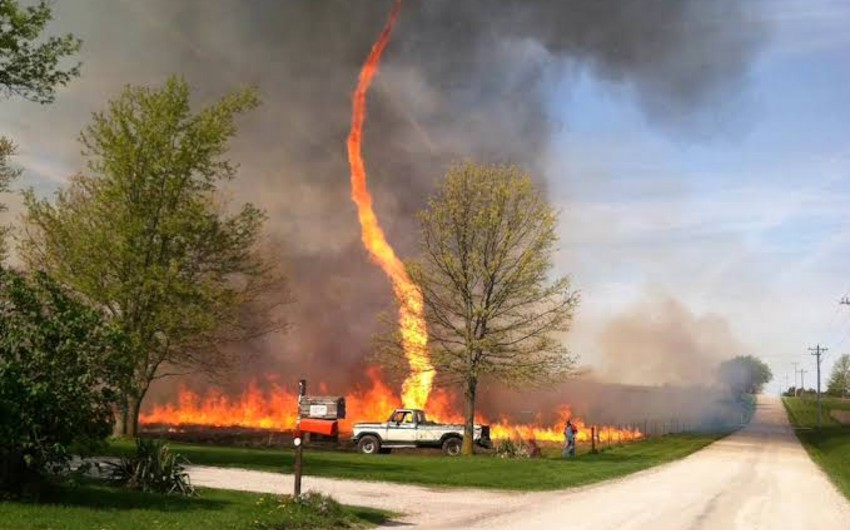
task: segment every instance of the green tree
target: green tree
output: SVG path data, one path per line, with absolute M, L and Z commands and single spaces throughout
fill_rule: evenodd
M 846 397 L 850 394 L 850 355 L 844 353 L 836 361 L 833 367 L 831 375 L 828 384 L 828 393 L 835 396 Z
M 16 493 L 35 484 L 46 475 L 67 469 L 70 445 L 105 438 L 109 433 L 112 415 L 111 404 L 129 371 L 122 335 L 113 327 L 106 324 L 99 313 L 83 304 L 43 273 L 36 273 L 31 277 L 0 268 L 0 490 Z
M 760 393 L 765 385 L 772 380 L 773 375 L 769 367 L 763 361 L 752 355 L 734 357 L 721 363 L 719 370 L 720 381 L 729 387 L 732 392 L 737 395 L 746 393 L 755 394 Z
M 572 370 L 574 360 L 556 334 L 568 331 L 579 298 L 566 277 L 550 279 L 556 240 L 557 214 L 534 185 L 530 177 L 514 167 L 467 163 L 450 168 L 441 186 L 420 215 L 422 258 L 409 264 L 410 276 L 422 289 L 433 365 L 442 384 L 460 385 L 465 397 L 463 454 L 470 455 L 473 450 L 473 428 L 479 382 L 488 379 L 514 385 L 540 383 L 562 378 Z M 383 351 L 398 357 L 399 347 L 391 347 Z
M 60 37 L 52 36 L 44 39 L 42 34 L 46 26 L 52 19 L 52 8 L 48 2 L 42 1 L 33 6 L 22 8 L 17 0 L 0 0 L 0 89 L 7 96 L 16 95 L 38 103 L 49 103 L 54 100 L 56 86 L 66 86 L 71 79 L 79 75 L 80 63 L 63 68 L 61 62 L 79 51 L 81 44 L 79 39 L 70 34 Z
M 14 154 L 15 148 L 11 141 L 3 137 L 0 137 L 0 194 L 9 192 L 11 182 L 20 174 L 20 170 L 13 167 L 10 163 L 10 157 Z M 6 237 L 10 229 L 8 226 L 0 226 L 0 263 L 2 263 L 7 254 Z M 8 208 L 2 203 L 0 203 L 0 213 L 5 212 Z
M 17 95 L 29 100 L 41 103 L 48 103 L 54 100 L 56 87 L 66 85 L 71 79 L 79 74 L 79 64 L 63 69 L 58 63 L 79 51 L 81 41 L 72 35 L 43 39 L 42 34 L 52 15 L 51 5 L 43 1 L 34 6 L 22 8 L 17 0 L 0 0 L 0 92 L 6 97 Z M 0 193 L 7 193 L 12 180 L 21 172 L 11 166 L 8 160 L 15 152 L 14 145 L 8 139 L 0 137 Z M 0 225 L 0 263 L 6 257 L 5 240 L 10 228 Z M 0 213 L 7 210 L 4 204 L 0 203 Z
M 134 376 L 116 419 L 115 435 L 136 435 L 139 407 L 153 379 L 199 369 L 224 370 L 234 358 L 232 343 L 276 329 L 278 323 L 256 306 L 269 293 L 278 293 L 282 280 L 258 248 L 265 214 L 249 203 L 231 214 L 220 198 L 219 185 L 234 178 L 237 167 L 226 158 L 228 140 L 236 134 L 235 117 L 259 104 L 254 89 L 238 91 L 195 113 L 190 107 L 190 89 L 184 81 L 172 77 L 161 88 L 127 87 L 80 135 L 90 174 L 74 176 L 68 188 L 59 192 L 54 203 L 36 198 L 32 191 L 25 194 L 26 222 L 20 253 L 28 266 L 44 270 L 81 294 L 106 313 L 128 337 L 134 362 Z

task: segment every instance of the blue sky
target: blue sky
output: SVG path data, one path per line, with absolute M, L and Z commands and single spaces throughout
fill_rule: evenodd
M 581 64 L 568 69 L 569 82 L 553 83 L 549 110 L 565 124 L 550 145 L 549 179 L 564 215 L 560 269 L 571 274 L 586 296 L 573 339 L 573 346 L 593 360 L 597 334 L 608 316 L 659 293 L 674 297 L 697 315 L 716 314 L 727 320 L 743 352 L 763 356 L 782 385 L 796 360 L 815 370 L 807 349 L 819 342 L 831 348 L 823 366 L 827 374 L 835 355 L 850 351 L 850 308 L 836 303 L 850 288 L 850 232 L 846 212 L 850 191 L 850 64 L 847 60 L 850 49 L 850 2 L 761 2 L 761 12 L 768 22 L 770 38 L 753 65 L 740 93 L 729 95 L 731 101 L 701 109 L 697 121 L 708 126 L 681 129 L 659 125 L 642 112 L 629 88 L 599 80 Z

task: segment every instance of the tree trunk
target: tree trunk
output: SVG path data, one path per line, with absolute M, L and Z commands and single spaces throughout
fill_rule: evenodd
M 113 437 L 119 437 L 136 438 L 138 431 L 138 418 L 140 410 L 140 404 L 144 395 L 143 391 L 140 398 L 131 394 L 124 397 L 121 402 L 117 405 L 115 412 L 115 421 L 113 427 Z
M 120 402 L 116 404 L 115 411 L 115 415 L 113 429 L 113 436 L 117 438 L 126 436 L 127 401 L 124 397 Z
M 129 396 L 128 399 L 128 403 L 126 419 L 126 431 L 125 433 L 127 437 L 134 438 L 137 436 L 138 428 L 138 419 L 141 400 L 141 397 Z
M 467 381 L 466 388 L 464 393 L 465 397 L 465 416 L 464 433 L 462 447 L 462 455 L 471 457 L 474 453 L 474 429 L 475 405 L 477 386 L 477 379 L 471 376 Z

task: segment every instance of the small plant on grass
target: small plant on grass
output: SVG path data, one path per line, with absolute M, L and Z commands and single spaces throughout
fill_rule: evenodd
M 256 504 L 262 512 L 262 521 L 255 521 L 255 528 L 262 530 L 268 530 L 330 528 L 351 528 L 359 526 L 359 522 L 346 513 L 341 504 L 331 497 L 314 491 L 309 491 L 299 496 L 287 495 L 260 498 Z M 281 523 L 268 521 L 276 521 L 280 519 Z
M 110 478 L 117 483 L 133 489 L 150 492 L 191 496 L 196 494 L 184 465 L 189 463 L 183 456 L 171 452 L 167 444 L 160 440 L 143 439 L 136 439 L 136 452 L 133 456 L 121 459 L 118 463 L 110 463 L 111 470 Z

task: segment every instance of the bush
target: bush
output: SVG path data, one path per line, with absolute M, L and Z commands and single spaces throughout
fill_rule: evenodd
M 331 497 L 317 492 L 310 491 L 298 497 L 287 495 L 275 497 L 263 497 L 257 503 L 258 508 L 263 511 L 266 520 L 279 518 L 287 523 L 256 522 L 255 527 L 261 530 L 304 529 L 325 528 L 347 528 L 358 526 L 358 522 L 345 512 L 341 504 Z
M 189 463 L 183 456 L 172 452 L 164 441 L 138 438 L 136 442 L 136 454 L 128 458 L 123 458 L 117 463 L 107 463 L 110 468 L 110 479 L 121 485 L 142 491 L 190 496 L 196 494 L 184 465 Z
M 497 441 L 495 448 L 496 455 L 501 458 L 530 458 L 531 454 L 530 447 L 522 442 L 522 440 L 502 439 Z
M 13 495 L 36 493 L 47 477 L 61 475 L 68 470 L 71 446 L 86 447 L 102 441 L 110 432 L 113 402 L 128 372 L 121 354 L 123 343 L 120 335 L 104 323 L 99 314 L 82 303 L 44 274 L 25 275 L 0 268 L 0 492 Z

